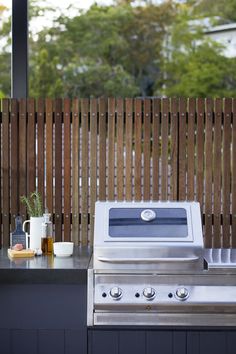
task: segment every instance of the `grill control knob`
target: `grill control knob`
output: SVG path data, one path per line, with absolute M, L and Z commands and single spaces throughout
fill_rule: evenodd
M 149 209 L 146 209 L 142 211 L 141 214 L 141 219 L 144 221 L 151 221 L 156 218 L 156 214 L 153 210 Z
M 152 300 L 155 296 L 155 290 L 153 288 L 149 287 L 148 287 L 143 290 L 143 294 L 148 300 Z
M 179 288 L 176 291 L 176 295 L 178 299 L 182 301 L 187 299 L 189 295 L 189 293 L 187 289 L 183 287 Z
M 122 290 L 118 287 L 114 287 L 110 290 L 110 294 L 113 299 L 116 300 L 120 299 L 122 295 Z

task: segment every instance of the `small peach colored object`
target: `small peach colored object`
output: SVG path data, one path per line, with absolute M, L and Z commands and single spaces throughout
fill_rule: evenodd
M 23 249 L 23 245 L 21 244 L 17 244 L 13 246 L 12 249 L 16 251 L 21 251 Z

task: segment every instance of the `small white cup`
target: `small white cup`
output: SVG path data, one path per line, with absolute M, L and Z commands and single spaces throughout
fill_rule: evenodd
M 55 255 L 58 257 L 68 257 L 72 255 L 73 254 L 73 250 L 74 244 L 73 242 L 54 242 L 53 246 L 54 254 Z

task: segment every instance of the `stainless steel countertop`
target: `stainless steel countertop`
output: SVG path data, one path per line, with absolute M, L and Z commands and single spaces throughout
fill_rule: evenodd
M 204 257 L 207 262 L 209 271 L 211 272 L 230 273 L 236 273 L 236 249 L 205 249 L 204 252 Z

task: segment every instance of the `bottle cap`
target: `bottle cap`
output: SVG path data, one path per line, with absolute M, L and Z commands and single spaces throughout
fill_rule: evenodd
M 44 220 L 45 223 L 49 223 L 50 221 L 51 214 L 49 213 L 45 213 L 43 214 Z

